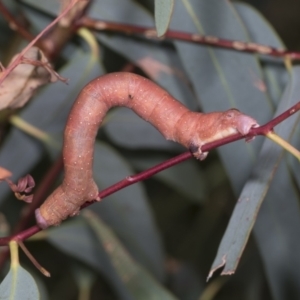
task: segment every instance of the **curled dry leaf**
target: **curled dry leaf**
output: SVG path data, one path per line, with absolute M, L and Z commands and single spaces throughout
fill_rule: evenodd
M 35 47 L 31 47 L 22 59 L 21 57 L 20 63 L 8 76 L 4 82 L 0 85 L 0 109 L 11 108 L 18 108 L 23 106 L 32 96 L 35 91 L 38 87 L 47 83 L 56 81 L 57 79 L 62 79 L 58 75 L 52 68 L 42 51 Z M 10 63 L 17 59 L 18 55 L 16 55 Z
M 31 203 L 33 198 L 33 194 L 30 194 L 35 186 L 35 182 L 32 176 L 28 174 L 27 175 L 19 179 L 17 184 L 14 184 L 11 180 L 7 179 L 5 179 L 8 184 L 13 192 L 15 193 L 16 198 L 23 201 L 27 203 Z
M 58 79 L 66 83 L 68 80 L 65 78 L 59 75 L 52 67 L 44 53 L 40 50 L 39 51 L 39 60 L 33 60 L 27 57 L 23 57 L 20 61 L 24 64 L 30 64 L 37 67 L 41 67 L 46 69 L 49 72 L 50 76 L 50 82 L 54 82 Z

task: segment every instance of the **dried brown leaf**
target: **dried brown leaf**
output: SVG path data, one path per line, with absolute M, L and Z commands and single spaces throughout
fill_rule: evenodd
M 16 198 L 19 200 L 23 201 L 27 203 L 31 203 L 33 199 L 34 194 L 33 196 L 33 194 L 27 195 L 19 193 L 15 193 Z
M 17 184 L 13 183 L 10 179 L 5 179 L 8 184 L 10 188 L 14 193 L 17 199 L 21 200 L 28 203 L 31 203 L 33 198 L 33 194 L 30 194 L 33 189 L 35 186 L 35 182 L 32 176 L 28 174 L 27 175 L 19 179 Z
M 24 64 L 19 64 L 7 77 L 0 87 L 0 109 L 9 108 L 16 108 L 21 107 L 31 98 L 33 94 L 39 86 L 43 85 L 51 81 L 56 81 L 58 77 L 52 69 L 50 65 L 43 54 L 41 50 L 36 47 L 31 47 L 25 55 L 20 61 Z M 16 55 L 12 60 L 10 64 L 15 60 L 18 55 Z

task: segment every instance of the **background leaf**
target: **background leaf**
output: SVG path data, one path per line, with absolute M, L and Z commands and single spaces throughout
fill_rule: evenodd
M 40 299 L 38 289 L 36 284 L 32 276 L 23 268 L 19 264 L 19 266 L 15 268 L 11 268 L 9 272 L 1 283 L 0 286 L 0 299 L 12 299 L 16 300 L 31 299 Z
M 283 150 L 271 141 L 266 140 L 263 146 L 257 163 L 253 170 L 251 177 L 245 186 L 240 196 L 230 221 L 229 225 L 223 238 L 211 270 L 224 266 L 222 273 L 226 274 L 234 272 L 242 253 L 257 216 L 260 206 L 266 196 L 264 204 L 261 208 L 255 229 L 255 235 L 259 242 L 258 246 L 261 252 L 266 269 L 274 295 L 275 299 L 282 299 L 287 296 L 285 290 L 280 290 L 284 285 L 281 281 L 286 279 L 287 274 L 279 274 L 282 267 L 281 261 L 290 262 L 288 272 L 297 274 L 299 269 L 297 265 L 297 250 L 300 246 L 296 238 L 298 236 L 300 227 L 300 220 L 297 208 L 297 197 L 296 192 L 289 182 L 288 177 L 288 170 L 284 159 L 278 167 L 283 155 Z M 299 88 L 298 81 L 300 69 L 294 68 L 293 76 L 294 80 L 291 85 L 287 88 L 278 108 L 276 115 L 298 102 Z M 297 120 L 297 116 L 293 116 L 281 124 L 276 127 L 277 134 L 288 140 L 291 138 Z M 274 232 L 276 239 L 266 237 Z M 270 255 L 270 249 L 272 249 L 272 255 Z M 285 198 L 284 204 L 282 198 Z M 296 293 L 296 285 L 294 290 Z M 284 190 L 285 196 L 282 193 Z
M 174 6 L 174 0 L 155 0 L 155 23 L 157 31 L 157 35 L 160 36 L 164 35 L 168 28 L 171 19 Z
M 156 225 L 142 184 L 138 183 L 120 191 L 110 196 L 106 199 L 95 205 L 91 209 L 99 215 L 104 221 L 108 223 L 117 234 L 134 258 L 144 265 L 149 270 L 160 280 L 165 277 L 163 263 L 164 257 L 164 253 L 161 242 L 161 238 Z M 95 156 L 94 169 L 95 179 L 100 189 L 107 187 L 133 173 L 129 166 L 116 151 L 108 145 L 96 142 L 95 147 Z
M 78 259 L 82 262 L 88 265 L 99 272 L 107 278 L 112 286 L 116 294 L 122 299 L 132 299 L 129 293 L 114 269 L 109 259 L 104 250 L 102 244 L 97 242 L 94 235 L 84 220 L 79 218 L 70 221 L 57 228 L 53 228 L 49 230 L 46 237 L 52 244 L 62 251 Z
M 257 84 L 263 80 L 262 71 L 255 56 L 237 52 L 200 46 L 177 41 L 175 44 L 181 59 L 190 78 L 204 111 L 225 110 L 231 107 L 235 107 L 257 119 L 259 123 L 263 123 L 270 119 L 271 114 L 269 97 L 264 91 L 259 89 Z M 248 40 L 239 18 L 234 13 L 230 2 L 216 0 L 206 1 L 189 0 L 191 1 L 179 1 L 174 10 L 174 22 L 172 18 L 170 28 L 180 30 L 235 40 Z M 236 193 L 240 191 L 250 172 L 255 156 L 261 144 L 262 139 L 257 139 L 253 143 L 247 144 L 240 142 L 224 146 L 219 151 L 223 163 Z M 220 20 L 217 27 L 214 20 Z
M 247 31 L 248 37 L 248 41 L 254 42 L 259 44 L 266 45 L 279 49 L 285 49 L 285 46 L 278 35 L 266 20 L 262 16 L 259 12 L 249 5 L 242 3 L 234 2 L 234 7 L 239 15 Z M 277 104 L 281 98 L 284 89 L 287 83 L 288 79 L 287 69 L 286 71 L 284 64 L 280 63 L 281 59 L 273 57 L 263 56 L 265 57 L 260 57 L 261 61 L 260 62 L 262 69 L 264 73 L 264 82 L 266 86 L 266 91 L 269 95 L 274 103 Z
M 95 232 L 99 240 L 101 240 L 108 255 L 109 255 L 114 266 L 119 275 L 125 283 L 135 299 L 162 299 L 171 300 L 176 298 L 169 293 L 161 286 L 141 267 L 130 257 L 109 228 L 98 217 L 85 210 L 84 215 L 91 227 Z

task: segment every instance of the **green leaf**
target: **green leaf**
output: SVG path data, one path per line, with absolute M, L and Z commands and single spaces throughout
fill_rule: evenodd
M 300 263 L 298 257 L 300 249 L 299 237 L 300 233 L 300 222 L 298 206 L 299 197 L 290 180 L 286 162 L 282 160 L 284 151 L 281 147 L 269 140 L 265 140 L 251 175 L 244 188 L 236 205 L 212 266 L 210 276 L 217 268 L 224 267 L 222 274 L 232 274 L 236 268 L 246 244 L 255 221 L 258 216 L 254 233 L 259 247 L 272 290 L 277 299 L 285 299 L 286 280 L 300 277 Z M 300 91 L 299 83 L 300 73 L 300 67 L 294 67 L 292 81 L 287 88 L 277 109 L 277 115 L 298 102 Z M 298 119 L 292 116 L 276 127 L 276 133 L 289 142 Z M 300 294 L 299 286 L 294 286 L 294 294 L 297 299 Z M 282 270 L 282 261 L 286 265 L 284 274 Z
M 47 240 L 57 248 L 69 255 L 74 257 L 87 264 L 105 276 L 118 296 L 123 300 L 132 300 L 132 299 L 123 283 L 114 269 L 102 245 L 97 242 L 94 234 L 84 220 L 80 216 L 65 223 L 58 227 L 53 227 L 47 230 Z
M 73 263 L 72 266 L 72 272 L 77 284 L 79 290 L 79 294 L 78 299 L 90 299 L 91 291 L 93 286 L 96 281 L 96 276 L 95 272 L 91 271 L 91 269 L 87 268 L 82 265 L 77 263 Z
M 184 148 L 176 143 L 166 140 L 159 131 L 150 124 L 143 120 L 139 117 L 131 110 L 127 108 L 122 107 L 120 108 L 116 108 L 113 112 L 108 115 L 107 121 L 103 127 L 103 129 L 114 143 L 129 149 L 156 149 L 174 151 L 178 150 L 184 151 Z
M 32 276 L 24 269 L 20 265 L 12 267 L 9 272 L 4 279 L 0 285 L 0 299 L 7 300 L 26 300 L 24 299 L 36 300 L 40 299 L 38 288 Z
M 199 203 L 203 203 L 207 194 L 207 188 L 208 183 L 205 175 L 197 164 L 198 160 L 197 162 L 194 158 L 186 161 L 160 172 L 153 177 L 163 182 L 173 188 L 187 197 L 194 202 Z M 154 166 L 167 160 L 170 156 L 159 154 L 157 155 L 153 154 L 146 157 L 136 154 L 131 156 L 127 157 L 131 163 L 134 167 L 141 171 L 148 169 Z
M 114 230 L 133 257 L 160 280 L 165 279 L 164 260 L 164 252 L 161 241 L 161 237 L 154 218 L 142 183 L 137 183 L 109 196 L 99 203 L 92 205 L 90 209 L 95 212 Z M 109 145 L 96 141 L 95 145 L 94 166 L 94 176 L 100 190 L 109 186 L 133 174 L 133 171 L 123 157 L 111 147 Z
M 157 34 L 159 37 L 164 35 L 168 29 L 169 24 L 171 19 L 174 6 L 174 0 L 155 0 L 155 23 L 157 31 Z
M 215 48 L 201 46 L 184 42 L 176 41 L 175 44 L 183 63 L 205 112 L 220 110 L 224 110 L 235 107 L 258 120 L 259 123 L 264 123 L 272 117 L 271 101 L 266 93 L 260 89 L 258 83 L 263 82 L 263 74 L 255 55 Z M 235 40 L 247 40 L 247 36 L 239 17 L 234 11 L 231 2 L 222 0 L 185 0 L 176 2 L 170 28 L 195 33 Z M 223 163 L 236 194 L 241 190 L 248 177 L 257 153 L 263 140 L 257 138 L 255 141 L 247 144 L 241 141 L 224 146 L 218 149 Z
M 144 269 L 137 263 L 132 258 L 114 234 L 113 232 L 103 221 L 90 211 L 84 211 L 84 216 L 91 227 L 95 232 L 100 242 L 101 242 L 110 258 L 113 265 L 122 280 L 135 299 L 140 299 L 147 300 L 158 299 L 171 300 L 177 299 L 173 296 L 162 286 Z

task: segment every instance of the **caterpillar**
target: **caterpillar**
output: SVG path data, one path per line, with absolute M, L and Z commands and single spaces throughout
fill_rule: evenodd
M 67 121 L 64 134 L 63 156 L 65 173 L 63 181 L 60 185 L 35 212 L 37 224 L 42 228 L 54 225 L 59 225 L 66 217 L 78 215 L 81 205 L 88 201 L 99 200 L 98 189 L 93 177 L 92 167 L 93 163 L 93 151 L 96 134 L 108 110 L 116 106 L 125 106 L 131 109 L 142 118 L 156 127 L 165 138 L 179 143 L 187 148 L 199 159 L 204 159 L 208 153 L 202 153 L 201 148 L 204 144 L 238 133 L 246 135 L 252 127 L 258 127 L 257 121 L 234 108 L 223 112 L 201 113 L 192 112 L 157 85 L 148 79 L 132 73 L 120 72 L 98 77 L 86 85 L 79 94 L 72 108 Z

